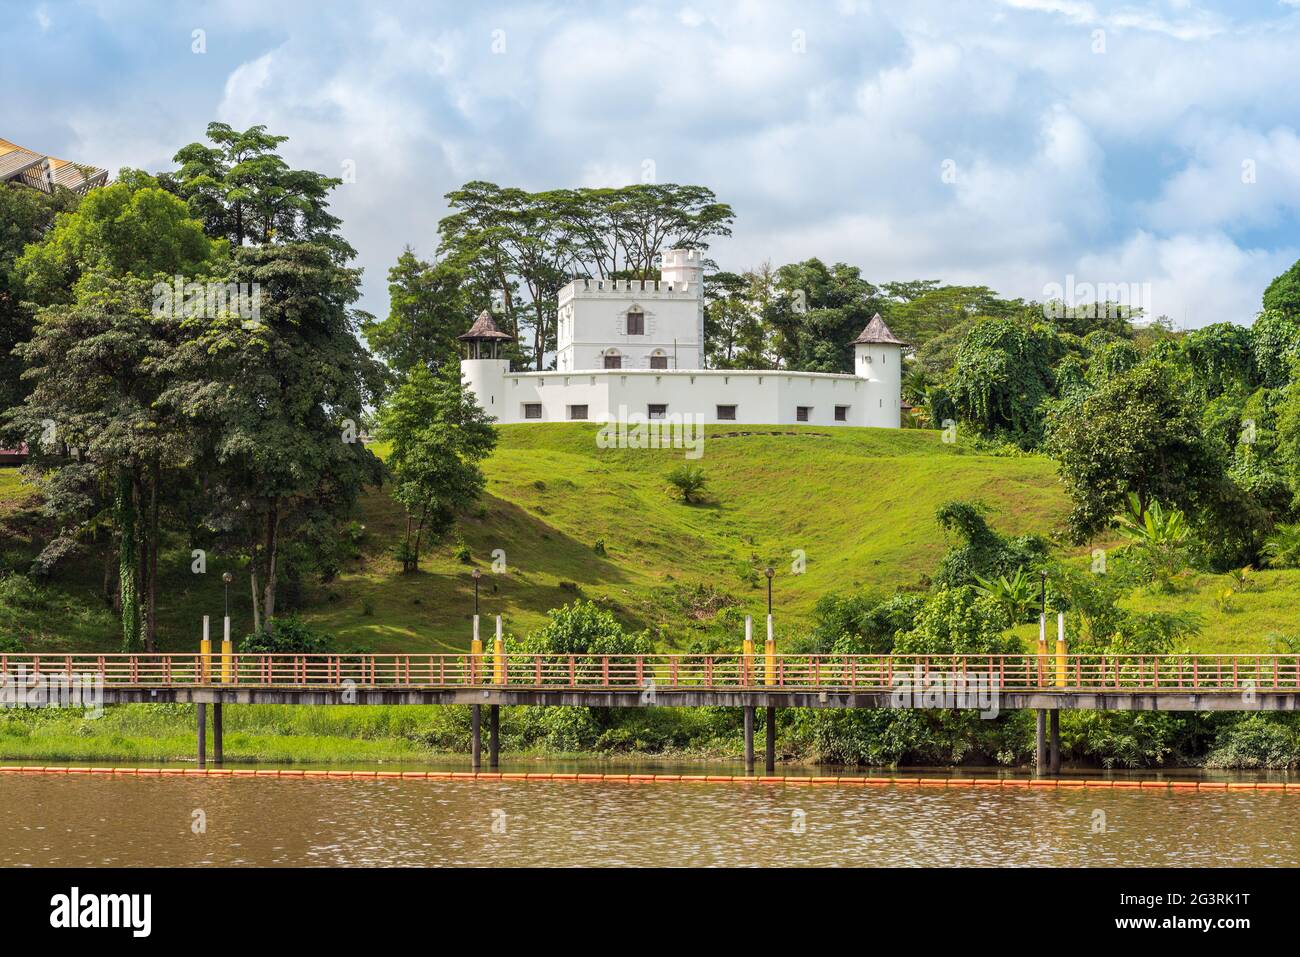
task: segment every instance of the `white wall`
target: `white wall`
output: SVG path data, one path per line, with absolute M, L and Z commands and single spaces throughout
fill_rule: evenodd
M 628 415 L 647 416 L 649 404 L 665 404 L 668 414 L 701 414 L 708 423 L 718 422 L 716 405 L 736 405 L 736 425 L 795 424 L 799 405 L 811 408 L 807 424 L 828 426 L 843 425 L 897 428 L 899 424 L 898 393 L 856 376 L 807 373 L 707 370 L 657 372 L 600 370 L 575 373 L 502 373 L 498 385 L 479 376 L 474 386 L 476 396 L 484 388 L 492 403 L 479 402 L 502 423 L 533 421 L 524 419 L 525 403 L 541 403 L 543 422 L 568 421 L 570 405 L 587 404 L 589 420 L 602 422 L 616 420 L 623 405 Z M 848 406 L 847 421 L 837 423 L 834 414 L 836 405 Z
M 574 280 L 562 289 L 558 298 L 557 370 L 604 370 L 604 355 L 613 349 L 621 356 L 623 369 L 650 369 L 650 355 L 657 351 L 666 357 L 670 369 L 698 369 L 702 364 L 700 339 L 703 317 L 703 299 L 700 284 L 625 280 Z M 644 335 L 627 335 L 625 316 L 633 305 L 639 306 L 645 317 Z

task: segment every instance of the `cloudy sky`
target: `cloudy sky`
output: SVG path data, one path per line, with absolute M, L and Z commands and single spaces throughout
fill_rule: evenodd
M 7 0 L 0 63 L 6 98 L 0 137 L 79 162 L 160 170 L 214 118 L 241 127 L 260 123 L 291 138 L 283 150 L 289 162 L 337 175 L 356 170 L 333 204 L 366 270 L 365 308 L 386 312 L 386 270 L 406 243 L 430 256 L 445 192 L 473 178 L 530 188 L 656 181 L 706 184 L 737 211 L 734 236 L 714 245 L 714 258 L 728 270 L 813 257 L 856 264 L 871 281 L 918 278 L 990 285 L 1004 294 L 1036 298 L 1069 282 L 1150 284 L 1146 308 L 1188 328 L 1222 320 L 1250 323 L 1268 280 L 1300 257 L 1300 0 L 1159 0 L 1146 4 L 1072 0 L 837 2 L 466 3 L 227 0 L 193 4 L 94 0 L 13 4 Z

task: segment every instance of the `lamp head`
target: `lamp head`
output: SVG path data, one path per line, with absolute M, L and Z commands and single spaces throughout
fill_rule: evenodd
M 222 578 L 223 582 L 228 585 L 233 581 L 233 575 L 228 571 L 222 574 Z
M 477 582 L 481 577 L 481 573 L 480 569 L 476 568 L 472 570 L 472 576 Z
M 773 567 L 769 566 L 765 570 L 765 574 L 768 579 L 772 579 L 774 577 L 775 571 Z

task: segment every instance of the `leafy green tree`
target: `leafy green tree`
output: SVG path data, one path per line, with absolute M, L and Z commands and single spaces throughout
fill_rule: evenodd
M 1002 604 L 991 598 L 982 596 L 972 587 L 965 586 L 958 588 L 943 588 L 931 594 L 917 616 L 914 628 L 898 635 L 894 653 L 909 655 L 989 655 L 1014 654 L 1020 650 L 1018 639 L 1005 633 L 1011 623 Z
M 1042 324 L 1030 327 L 1009 319 L 993 319 L 980 321 L 962 343 L 948 388 L 960 420 L 970 424 L 983 434 L 1007 440 L 1027 449 L 1038 447 L 1043 435 L 1044 403 L 1055 395 L 1056 389 L 1053 367 L 1063 354 L 1062 346 L 1051 328 Z
M 27 390 L 20 377 L 22 371 L 21 362 L 13 352 L 14 347 L 30 338 L 33 330 L 33 313 L 22 304 L 28 296 L 16 265 L 25 248 L 40 241 L 52 226 L 58 213 L 75 210 L 79 197 L 74 193 L 59 186 L 52 195 L 15 183 L 2 183 L 0 187 L 0 412 L 20 402 Z
M 177 386 L 177 401 L 211 437 L 213 452 L 208 481 L 212 509 L 205 523 L 250 560 L 255 630 L 271 629 L 281 569 L 281 543 L 315 533 L 328 536 L 337 532 L 337 523 L 351 516 L 361 488 L 381 482 L 382 464 L 360 440 L 364 409 L 381 396 L 384 370 L 357 340 L 358 315 L 350 308 L 358 297 L 359 271 L 339 265 L 335 249 L 328 245 L 292 244 L 242 248 L 236 252 L 231 277 L 261 290 L 261 320 L 247 321 L 236 315 L 204 323 L 184 357 L 184 376 Z
M 170 279 L 174 275 L 190 277 L 206 273 L 210 263 L 224 255 L 225 249 L 205 236 L 201 224 L 191 218 L 186 206 L 160 187 L 157 180 L 142 172 L 123 169 L 117 182 L 88 192 L 74 212 L 58 215 L 54 227 L 40 243 L 28 246 L 16 265 L 29 294 L 37 304 L 72 303 L 78 278 L 88 270 L 98 269 L 110 275 Z
M 1088 397 L 1059 404 L 1050 415 L 1047 444 L 1072 503 L 1070 526 L 1076 537 L 1083 541 L 1108 526 L 1131 492 L 1137 496 L 1141 515 L 1156 500 L 1193 514 L 1223 489 L 1226 463 L 1202 432 L 1199 406 L 1188 383 L 1168 363 L 1148 361 L 1116 377 Z
M 854 365 L 853 341 L 874 315 L 887 305 L 878 289 L 862 278 L 859 269 L 839 262 L 830 268 L 816 258 L 780 267 L 775 274 L 775 294 L 764 310 L 764 321 L 771 327 L 773 346 L 780 367 L 793 370 L 840 373 L 852 372 Z
M 339 235 L 340 220 L 328 211 L 328 193 L 343 181 L 308 170 L 292 170 L 275 150 L 289 137 L 270 134 L 261 124 L 240 132 L 224 123 L 212 122 L 206 132 L 210 145 L 198 141 L 181 148 L 173 157 L 180 170 L 159 176 L 164 186 L 187 201 L 192 214 L 201 220 L 209 236 L 225 238 L 231 245 L 283 243 L 311 243 L 328 246 L 342 262 L 354 258 L 355 252 Z
M 1252 388 L 1255 380 L 1251 330 L 1233 323 L 1217 323 L 1189 332 L 1183 341 L 1183 348 L 1193 372 L 1194 380 L 1207 400 L 1211 400 L 1236 387 Z
M 493 451 L 497 437 L 489 416 L 478 406 L 461 381 L 459 367 L 448 363 L 437 377 L 422 365 L 411 369 L 405 381 L 391 394 L 380 412 L 380 437 L 392 444 L 387 463 L 393 477 L 393 495 L 407 511 L 406 533 L 401 552 L 404 573 L 417 570 L 424 538 L 439 538 L 450 530 L 457 514 L 478 500 L 486 483 L 478 464 Z
M 363 324 L 362 331 L 372 352 L 384 360 L 400 379 L 419 367 L 435 373 L 446 365 L 458 365 L 460 350 L 456 337 L 467 329 L 470 312 L 469 298 L 465 287 L 466 273 L 454 261 L 446 260 L 432 264 L 420 261 L 408 246 L 389 271 L 389 314 L 383 321 L 371 321 Z
M 1270 388 L 1280 388 L 1288 383 L 1295 358 L 1300 351 L 1300 309 L 1290 313 L 1278 310 L 1265 310 L 1258 315 L 1250 329 L 1250 335 L 1253 364 L 1261 384 Z
M 1263 308 L 1267 311 L 1275 311 L 1291 317 L 1300 317 L 1300 261 L 1298 261 L 1287 270 L 1272 280 L 1263 295 Z
M 18 348 L 32 389 L 23 405 L 10 411 L 9 422 L 34 447 L 33 463 L 49 493 L 46 507 L 63 529 L 37 561 L 47 571 L 84 536 L 110 521 L 117 538 L 118 591 L 124 647 L 154 649 L 161 512 L 184 481 L 177 478 L 195 457 L 194 441 L 180 412 L 165 399 L 175 355 L 187 337 L 182 310 L 157 308 L 154 284 L 184 273 L 190 280 L 225 270 L 226 244 L 208 239 L 180 201 L 143 174 L 125 171 L 118 182 L 88 194 L 74 212 L 62 214 L 41 244 L 29 246 L 17 264 L 29 289 L 37 290 L 44 304 L 38 314 L 33 338 Z

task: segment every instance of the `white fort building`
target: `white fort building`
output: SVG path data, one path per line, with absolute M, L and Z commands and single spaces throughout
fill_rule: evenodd
M 702 253 L 692 250 L 667 250 L 663 255 L 660 281 L 574 279 L 559 292 L 556 370 L 543 372 L 511 372 L 502 345 L 511 337 L 499 331 L 486 310 L 460 339 L 467 346 L 461 374 L 480 406 L 500 423 L 584 420 L 611 422 L 626 418 L 690 417 L 707 423 L 848 425 L 899 428 L 902 346 L 877 314 L 854 341 L 854 374 L 837 374 L 767 370 L 704 370 L 704 310 Z

